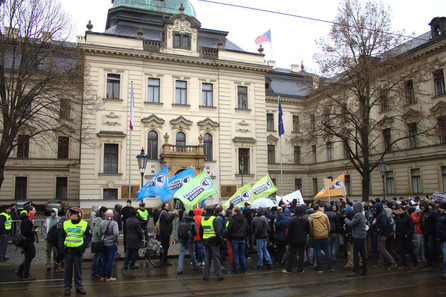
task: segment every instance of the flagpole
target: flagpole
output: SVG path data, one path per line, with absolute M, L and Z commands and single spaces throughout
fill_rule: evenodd
M 282 145 L 281 136 L 282 136 L 279 132 L 280 136 L 279 134 L 280 148 L 280 167 L 281 181 L 282 199 L 284 195 L 283 186 L 283 168 L 282 164 L 283 166 L 282 159 Z M 280 103 L 280 96 L 278 96 L 278 100 Z
M 271 56 L 272 57 L 271 60 L 274 60 L 274 57 L 272 43 L 272 37 L 271 36 L 271 38 L 270 42 Z M 272 36 L 271 29 L 271 26 L 270 28 L 270 37 L 271 35 Z
M 128 126 L 130 127 L 129 128 L 129 165 L 129 188 L 128 186 L 129 197 L 127 198 L 131 199 L 131 142 L 132 130 L 131 125 L 133 125 L 133 123 L 129 122 L 132 124 Z M 131 113 L 133 108 L 132 104 L 134 104 L 132 98 L 133 100 L 133 81 L 131 81 L 131 96 L 130 105 Z M 132 121 L 132 119 L 129 120 Z M 130 116 L 131 118 L 131 115 Z

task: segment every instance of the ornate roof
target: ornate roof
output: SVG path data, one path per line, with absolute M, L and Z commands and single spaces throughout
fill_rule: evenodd
M 171 14 L 176 14 L 179 12 L 179 8 L 181 4 L 183 5 L 185 14 L 196 18 L 196 14 L 194 9 L 191 3 L 187 0 L 162 0 L 164 1 L 156 0 L 113 0 L 113 8 L 120 7 L 125 7 L 144 10 L 164 13 Z

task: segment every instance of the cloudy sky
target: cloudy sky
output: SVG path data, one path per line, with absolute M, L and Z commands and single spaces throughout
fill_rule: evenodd
M 207 2 L 211 0 L 190 0 L 195 9 L 198 19 L 204 28 L 228 31 L 230 40 L 247 51 L 257 52 L 258 47 L 254 42 L 257 37 L 271 28 L 271 34 L 272 44 L 264 43 L 266 60 L 276 60 L 276 66 L 284 68 L 290 68 L 291 64 L 300 64 L 302 60 L 307 71 L 317 71 L 317 66 L 313 60 L 313 54 L 319 50 L 315 45 L 315 40 L 326 36 L 330 29 L 330 24 L 301 18 L 223 5 Z M 385 4 L 389 5 L 393 16 L 393 30 L 398 31 L 404 30 L 409 36 L 412 32 L 417 36 L 430 30 L 429 23 L 433 17 L 446 16 L 446 0 L 383 0 Z M 338 0 L 274 0 L 212 0 L 212 2 L 218 2 L 256 8 L 263 10 L 274 11 L 298 16 L 329 21 L 333 21 L 337 13 Z M 93 32 L 104 32 L 108 8 L 112 7 L 111 0 L 60 0 L 64 10 L 71 14 L 73 23 L 76 27 L 76 35 L 84 35 L 86 25 L 90 19 L 94 25 Z

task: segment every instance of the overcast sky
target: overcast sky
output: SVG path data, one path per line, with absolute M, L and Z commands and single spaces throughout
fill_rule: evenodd
M 201 23 L 203 28 L 221 30 L 229 32 L 228 38 L 243 49 L 250 52 L 257 52 L 258 47 L 254 42 L 257 36 L 262 34 L 270 28 L 272 43 L 264 43 L 265 60 L 276 60 L 276 66 L 289 69 L 292 64 L 300 64 L 302 60 L 307 71 L 316 71 L 317 67 L 313 60 L 313 54 L 319 50 L 315 45 L 315 40 L 328 35 L 330 24 L 299 18 L 215 4 L 197 0 L 190 0 L 195 9 L 198 19 Z M 399 31 L 404 29 L 407 34 L 415 33 L 417 36 L 430 30 L 429 22 L 436 16 L 446 16 L 446 0 L 383 0 L 386 4 L 390 5 L 393 17 L 393 30 Z M 312 18 L 333 21 L 337 13 L 338 1 L 334 0 L 242 0 L 213 0 L 213 1 L 263 9 Z M 72 16 L 73 23 L 76 27 L 76 35 L 84 35 L 86 25 L 90 19 L 94 25 L 93 32 L 104 32 L 108 8 L 112 7 L 111 0 L 60 0 L 65 11 L 69 12 Z

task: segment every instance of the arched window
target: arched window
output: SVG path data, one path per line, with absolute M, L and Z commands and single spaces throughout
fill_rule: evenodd
M 149 157 L 149 159 L 157 159 L 158 157 L 158 133 L 155 131 L 151 130 L 148 134 L 148 139 L 147 154 Z
M 205 133 L 203 137 L 203 145 L 204 153 L 206 156 L 206 161 L 210 161 L 213 159 L 212 142 L 212 135 L 208 133 Z
M 178 152 L 183 152 L 187 149 L 185 148 L 186 142 L 186 137 L 184 133 L 182 132 L 178 132 L 176 135 L 176 146 L 178 146 L 177 149 Z

